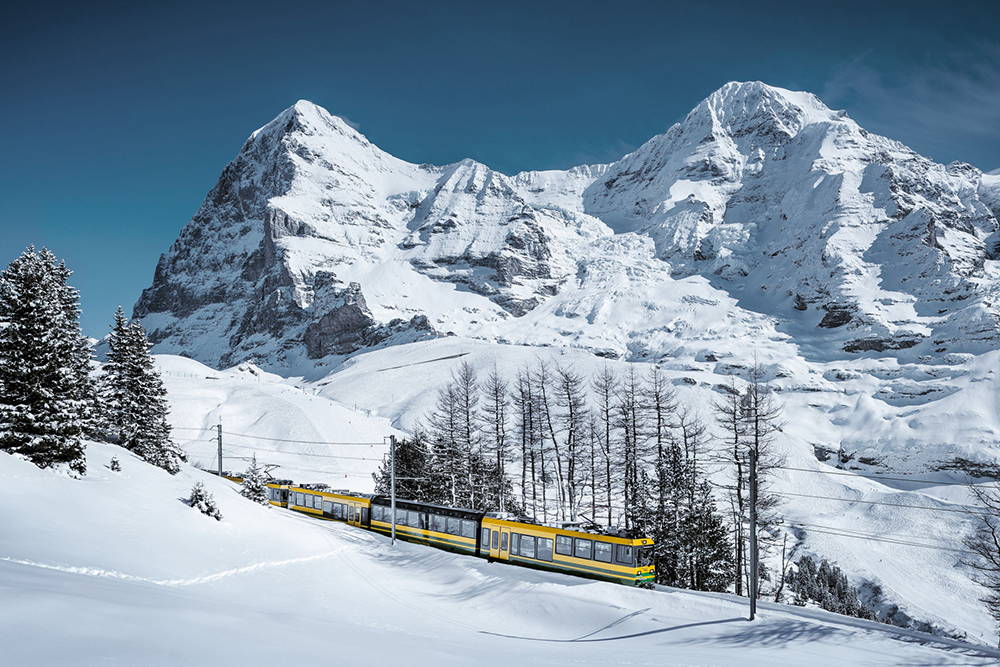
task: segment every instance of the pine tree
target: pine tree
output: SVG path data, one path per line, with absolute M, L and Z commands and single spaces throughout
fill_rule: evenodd
M 97 388 L 100 401 L 99 421 L 103 439 L 116 444 L 123 444 L 126 438 L 126 429 L 130 419 L 128 387 L 130 383 L 129 374 L 131 367 L 129 341 L 129 326 L 123 310 L 120 305 L 116 310 L 111 330 L 106 339 L 107 347 L 106 361 L 103 365 Z
M 697 488 L 695 500 L 690 509 L 690 514 L 687 520 L 688 549 L 691 556 L 690 587 L 695 590 L 723 592 L 731 585 L 735 577 L 735 566 L 729 532 L 713 498 L 710 484 L 706 481 L 702 481 Z
M 398 498 L 434 503 L 440 503 L 446 500 L 438 491 L 433 483 L 432 456 L 423 431 L 418 431 L 410 438 L 397 440 L 395 450 L 396 494 Z M 388 495 L 391 491 L 391 461 L 388 453 L 377 472 L 373 474 L 376 494 Z
M 264 473 L 262 467 L 258 466 L 255 455 L 254 455 L 248 468 L 243 476 L 239 493 L 244 497 L 249 499 L 259 504 L 267 505 L 269 501 L 269 496 Z
M 213 495 L 204 488 L 204 484 L 199 481 L 193 487 L 188 502 L 189 506 L 199 510 L 206 515 L 221 521 L 222 517 L 221 512 L 218 508 Z
M 0 449 L 22 455 L 43 468 L 61 464 L 82 475 L 86 470 L 84 439 L 92 419 L 93 387 L 89 377 L 90 363 L 89 347 L 80 332 L 78 294 L 67 282 L 71 272 L 46 249 L 39 251 L 30 246 L 0 274 Z
M 143 328 L 136 321 L 128 324 L 120 307 L 116 313 L 112 331 L 108 338 L 108 359 L 99 383 L 99 391 L 101 398 L 101 423 L 108 439 L 134 452 L 144 460 L 173 474 L 179 471 L 181 461 L 187 460 L 184 453 L 170 438 L 170 427 L 167 421 L 168 410 L 167 393 L 150 352 L 150 344 Z

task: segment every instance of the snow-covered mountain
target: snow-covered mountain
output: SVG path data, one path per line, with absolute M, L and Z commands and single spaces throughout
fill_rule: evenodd
M 625 339 L 594 340 L 587 323 L 566 320 L 596 318 L 642 288 L 653 292 L 651 305 L 673 307 L 670 296 L 687 277 L 705 280 L 701 301 L 737 299 L 726 313 L 766 322 L 796 339 L 807 338 L 813 355 L 848 357 L 859 352 L 912 349 L 905 360 L 932 352 L 984 351 L 1000 345 L 997 250 L 1000 179 L 965 164 L 938 165 L 896 142 L 867 132 L 843 112 L 830 110 L 814 96 L 754 83 L 728 83 L 695 107 L 683 120 L 615 163 L 507 176 L 469 159 L 447 166 L 413 165 L 385 153 L 339 118 L 306 101 L 296 103 L 250 137 L 159 265 L 153 282 L 134 308 L 163 352 L 184 354 L 213 365 L 229 365 L 249 359 L 278 370 L 383 342 L 412 340 L 446 333 L 535 344 L 551 344 L 548 328 L 560 329 L 560 342 L 627 358 L 655 358 L 675 352 L 639 319 L 628 326 Z M 547 306 L 549 326 L 536 335 L 526 330 L 526 316 Z M 715 325 L 695 316 L 686 335 L 714 335 Z

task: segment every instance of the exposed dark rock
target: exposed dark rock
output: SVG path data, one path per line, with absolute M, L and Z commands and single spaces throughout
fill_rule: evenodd
M 898 350 L 910 348 L 918 344 L 920 339 L 903 338 L 899 339 L 874 337 L 869 338 L 859 339 L 850 341 L 843 346 L 844 351 L 853 353 L 857 352 L 874 351 Z
M 364 342 L 368 328 L 374 325 L 375 321 L 367 307 L 359 284 L 352 282 L 347 289 L 339 291 L 332 297 L 340 302 L 324 313 L 321 317 L 307 326 L 303 339 L 309 357 L 316 359 L 332 354 L 346 354 L 357 350 Z
M 857 309 L 853 306 L 834 304 L 829 304 L 823 307 L 826 313 L 818 325 L 819 327 L 828 328 L 834 328 L 842 326 L 852 321 Z

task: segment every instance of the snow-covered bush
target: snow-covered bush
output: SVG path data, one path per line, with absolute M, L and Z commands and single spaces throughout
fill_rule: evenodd
M 116 457 L 112 457 L 110 461 L 109 467 L 112 472 L 121 472 L 121 466 L 119 461 Z
M 206 515 L 221 521 L 222 517 L 221 513 L 217 506 L 213 495 L 205 489 L 202 482 L 197 482 L 192 488 L 188 503 L 192 507 L 197 509 Z

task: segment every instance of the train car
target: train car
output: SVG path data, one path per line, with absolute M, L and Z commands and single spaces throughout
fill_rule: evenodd
M 403 540 L 429 545 L 448 550 L 477 556 L 479 550 L 478 539 L 480 526 L 485 512 L 453 508 L 406 500 L 396 500 L 396 536 Z M 377 496 L 372 499 L 370 529 L 389 535 L 392 529 L 392 516 L 391 499 L 384 496 Z
M 334 521 L 342 521 L 358 527 L 367 527 L 370 520 L 371 498 L 363 494 L 344 493 L 297 486 L 288 486 L 287 508 L 319 518 Z
M 485 516 L 480 527 L 479 555 L 495 560 L 509 562 L 524 566 L 567 573 L 636 586 L 647 586 L 653 583 L 656 574 L 653 559 L 653 541 L 648 538 L 630 538 L 583 532 Z
M 286 508 L 288 507 L 289 491 L 289 487 L 293 484 L 292 480 L 274 480 L 266 484 L 268 491 L 268 500 L 271 505 Z

